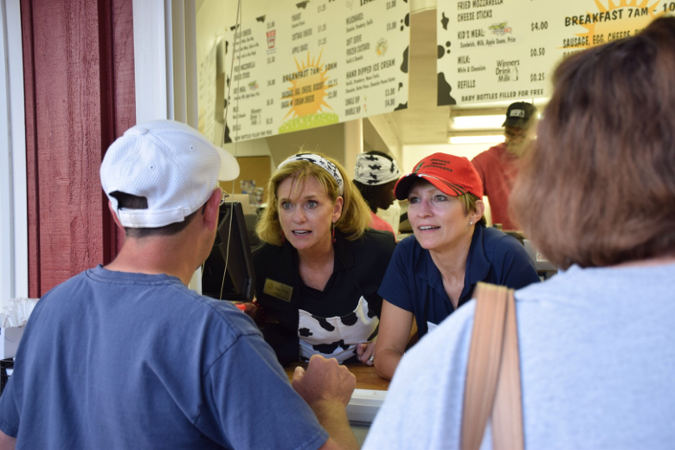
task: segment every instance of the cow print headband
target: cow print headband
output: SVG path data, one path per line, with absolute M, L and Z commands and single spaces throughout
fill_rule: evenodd
M 374 153 L 360 153 L 357 158 L 355 172 L 355 180 L 365 185 L 382 185 L 398 179 L 400 175 L 400 171 L 394 160 L 386 156 Z
M 301 161 L 308 161 L 326 170 L 335 180 L 338 186 L 338 194 L 343 196 L 344 190 L 344 182 L 341 174 L 336 165 L 324 158 L 316 154 L 310 153 L 302 153 L 293 155 L 288 158 L 278 165 L 277 170 L 290 162 Z

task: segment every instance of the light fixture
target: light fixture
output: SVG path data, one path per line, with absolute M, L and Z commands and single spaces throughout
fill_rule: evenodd
M 448 125 L 448 143 L 453 144 L 494 144 L 504 141 L 502 124 L 504 120 L 505 107 L 499 107 L 455 108 L 451 110 Z
M 450 136 L 448 142 L 451 144 L 495 144 L 504 141 L 504 135 L 502 134 L 480 135 L 474 134 L 472 135 L 460 135 Z
M 477 115 L 457 116 L 452 118 L 452 128 L 453 130 L 497 129 L 501 127 L 504 120 L 504 114 L 498 115 Z

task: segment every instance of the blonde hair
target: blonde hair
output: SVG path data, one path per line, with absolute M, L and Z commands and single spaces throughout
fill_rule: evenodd
M 277 189 L 284 180 L 290 177 L 294 179 L 296 183 L 301 183 L 310 177 L 315 178 L 323 188 L 333 203 L 340 196 L 338 183 L 332 174 L 317 164 L 306 160 L 287 161 L 273 173 L 268 183 L 266 191 L 266 206 L 256 227 L 256 232 L 259 238 L 265 242 L 275 245 L 281 245 L 284 240 L 283 232 L 279 221 Z M 345 235 L 348 240 L 355 240 L 362 236 L 370 221 L 370 210 L 358 190 L 350 180 L 342 166 L 335 160 L 319 153 L 313 152 L 335 165 L 339 171 L 344 182 L 343 191 L 343 204 L 341 216 L 335 224 L 335 228 Z
M 471 212 L 477 211 L 477 203 L 480 199 L 474 194 L 467 192 L 467 193 L 460 195 L 456 197 L 463 205 L 464 214 L 467 215 Z

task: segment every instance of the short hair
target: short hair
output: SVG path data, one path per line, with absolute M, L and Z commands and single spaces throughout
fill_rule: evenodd
M 624 262 L 675 254 L 675 82 L 675 17 L 663 17 L 655 20 L 637 35 L 583 51 L 564 59 L 554 72 L 554 92 L 539 124 L 536 142 L 524 161 L 515 184 L 510 203 L 513 211 L 526 235 L 550 261 L 563 269 L 575 264 L 585 267 L 614 265 Z
M 266 206 L 256 226 L 256 233 L 261 240 L 274 245 L 281 245 L 284 240 L 283 233 L 278 217 L 277 190 L 280 183 L 291 176 L 296 182 L 301 183 L 310 177 L 315 178 L 325 190 L 329 198 L 334 202 L 339 195 L 337 182 L 331 174 L 321 167 L 307 160 L 298 160 L 286 163 L 275 171 L 268 182 L 266 192 Z M 367 205 L 361 195 L 347 175 L 344 169 L 338 162 L 331 158 L 316 152 L 311 152 L 321 156 L 334 164 L 340 172 L 344 183 L 343 190 L 343 203 L 342 214 L 334 226 L 350 240 L 355 240 L 362 236 L 370 221 L 370 213 Z
M 174 235 L 186 228 L 189 223 L 193 220 L 196 215 L 201 208 L 185 217 L 183 221 L 169 224 L 161 227 L 156 228 L 138 227 L 140 228 L 128 227 L 124 227 L 125 237 L 140 238 L 151 236 L 167 236 Z M 118 191 L 110 192 L 110 196 L 117 199 L 120 208 L 133 209 L 147 209 L 148 205 L 147 198 L 142 196 L 138 196 Z
M 462 202 L 464 214 L 467 215 L 471 212 L 478 211 L 476 206 L 478 201 L 483 199 L 478 198 L 475 194 L 470 193 L 466 193 L 455 197 L 461 202 Z M 479 221 L 479 223 L 486 224 L 484 214 Z

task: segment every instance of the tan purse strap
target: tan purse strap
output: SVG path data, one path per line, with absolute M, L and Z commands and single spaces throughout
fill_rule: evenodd
M 488 418 L 492 415 L 492 436 L 494 449 L 524 449 L 522 418 L 522 409 L 516 316 L 513 290 L 503 287 L 480 282 L 475 291 L 476 304 L 464 396 L 462 424 L 461 445 L 462 450 L 474 450 L 479 448 L 482 441 Z

